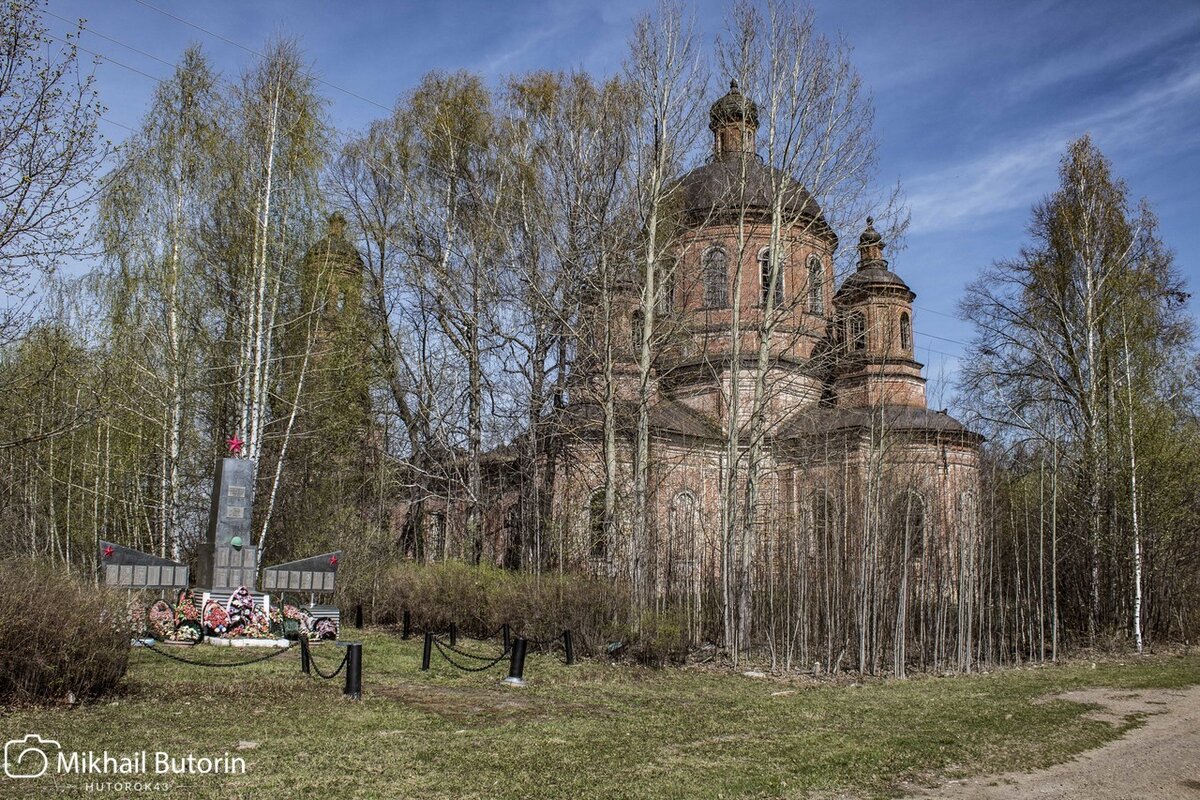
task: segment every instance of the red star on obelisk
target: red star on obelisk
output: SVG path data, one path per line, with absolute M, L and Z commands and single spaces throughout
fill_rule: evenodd
M 337 556 L 332 556 L 329 560 L 329 564 L 336 567 L 338 560 Z
M 106 559 L 111 557 L 114 552 L 114 548 L 110 545 L 106 545 L 103 551 L 103 557 Z
M 240 455 L 245 443 L 236 432 L 233 436 L 226 440 L 227 445 L 230 453 L 234 455 Z

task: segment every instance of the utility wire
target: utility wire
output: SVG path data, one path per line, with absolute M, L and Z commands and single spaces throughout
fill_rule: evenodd
M 265 58 L 264 54 L 186 19 L 178 16 L 143 0 L 135 0 L 138 4 L 157 12 L 195 29 L 203 32 L 237 48 L 261 58 Z M 337 85 L 327 80 L 317 77 L 316 80 L 320 83 L 354 98 L 367 103 L 390 113 L 393 109 L 355 92 Z

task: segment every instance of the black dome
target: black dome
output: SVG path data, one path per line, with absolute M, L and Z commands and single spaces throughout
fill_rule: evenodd
M 718 159 L 685 174 L 676 184 L 681 210 L 686 220 L 701 222 L 729 215 L 743 209 L 753 215 L 770 215 L 773 195 L 783 186 L 783 207 L 786 214 L 793 217 L 805 216 L 825 225 L 820 207 L 806 189 L 783 171 L 764 165 L 755 156 L 749 156 L 744 160 L 736 156 Z
M 710 129 L 715 131 L 720 126 L 732 123 L 745 123 L 756 130 L 759 124 L 758 111 L 756 104 L 741 93 L 736 80 L 731 80 L 730 85 L 730 91 L 725 95 L 717 100 L 710 108 Z

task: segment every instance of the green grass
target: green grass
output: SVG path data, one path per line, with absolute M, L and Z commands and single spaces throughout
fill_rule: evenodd
M 530 655 L 525 689 L 500 685 L 502 666 L 482 674 L 461 674 L 436 658 L 430 673 L 419 672 L 420 642 L 371 631 L 364 639 L 364 699 L 358 703 L 341 699 L 342 679 L 325 681 L 300 675 L 298 650 L 253 667 L 219 670 L 178 665 L 143 651 L 134 651 L 123 695 L 75 709 L 18 709 L 0 713 L 0 738 L 7 740 L 32 732 L 57 740 L 66 750 L 167 751 L 175 755 L 236 753 L 248 762 L 244 776 L 137 778 L 171 783 L 170 796 L 206 798 L 682 798 L 801 797 L 850 791 L 867 796 L 892 796 L 898 782 L 1047 766 L 1117 736 L 1122 731 L 1083 717 L 1086 706 L 1062 701 L 1033 703 L 1047 694 L 1094 686 L 1125 688 L 1176 687 L 1200 683 L 1200 658 L 1175 656 L 1008 671 L 964 677 L 877 681 L 855 686 L 751 678 L 712 671 L 646 668 L 590 662 L 567 668 L 550 656 Z M 85 796 L 83 777 L 46 777 L 31 782 L 0 778 L 0 796 Z M 202 648 L 182 654 L 221 662 L 245 658 L 246 653 Z M 325 643 L 316 652 L 326 669 L 339 660 L 342 650 Z M 238 751 L 239 742 L 257 742 L 257 747 Z

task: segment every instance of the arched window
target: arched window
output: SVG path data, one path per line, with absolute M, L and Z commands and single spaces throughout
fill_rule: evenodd
M 695 493 L 686 489 L 678 492 L 672 499 L 670 510 L 670 534 L 667 554 L 673 593 L 689 594 L 696 590 L 695 581 L 698 575 L 696 556 L 698 549 L 699 522 L 698 517 L 698 503 Z
M 827 546 L 826 540 L 833 523 L 833 508 L 829 493 L 823 489 L 818 489 L 813 491 L 810 497 L 811 532 L 809 544 L 809 555 L 815 554 L 817 548 Z
M 848 318 L 848 332 L 847 336 L 851 349 L 857 351 L 867 350 L 866 319 L 864 313 L 855 311 L 851 313 Z
M 807 270 L 808 290 L 808 308 L 810 314 L 824 315 L 823 280 L 824 275 L 823 267 L 820 257 L 814 254 L 809 257 Z
M 905 352 L 910 352 L 912 347 L 912 336 L 911 319 L 908 312 L 902 312 L 900 316 L 900 347 Z
M 608 537 L 609 521 L 606 516 L 605 509 L 605 489 L 598 489 L 592 493 L 589 502 L 589 551 L 592 558 L 601 559 L 607 557 L 608 547 Z
M 923 557 L 926 535 L 925 503 L 920 494 L 911 490 L 901 494 L 894 502 L 892 515 L 894 528 L 903 554 L 905 546 L 910 561 L 919 561 Z
M 977 514 L 977 498 L 972 490 L 961 492 L 958 498 L 958 526 L 961 532 L 960 538 L 966 542 L 973 542 L 976 534 L 978 521 Z
M 657 301 L 658 313 L 664 315 L 670 314 L 675 309 L 675 300 L 674 295 L 677 260 L 672 258 L 663 262 L 658 279 L 657 288 L 658 292 Z
M 713 247 L 704 253 L 702 266 L 704 285 L 704 296 L 705 306 L 709 308 L 725 308 L 728 304 L 729 283 L 728 266 L 728 257 L 725 250 L 719 247 Z
M 763 248 L 758 255 L 761 289 L 761 304 L 765 307 L 771 295 L 772 286 L 771 275 L 771 256 L 769 248 Z M 784 302 L 784 284 L 783 267 L 781 263 L 777 269 L 773 286 L 774 292 L 774 302 L 777 307 Z
M 641 310 L 635 310 L 631 316 L 631 341 L 632 351 L 635 356 L 639 355 L 641 351 L 645 325 L 644 315 Z

